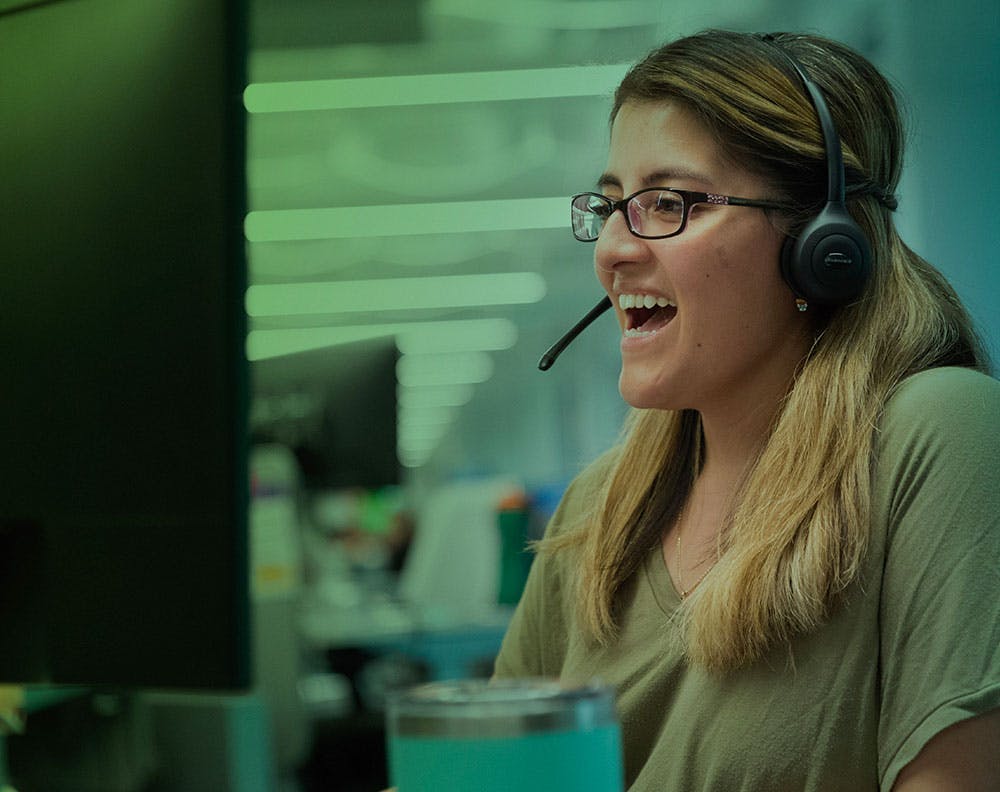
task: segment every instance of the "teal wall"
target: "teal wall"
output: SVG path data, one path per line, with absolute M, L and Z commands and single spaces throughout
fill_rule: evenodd
M 910 154 L 901 192 L 900 228 L 913 247 L 946 274 L 977 320 L 995 363 L 1000 359 L 1000 161 L 996 147 L 1000 136 L 1000 5 L 993 0 L 962 0 L 946 4 L 921 0 L 918 13 L 905 13 L 907 4 L 900 3 L 900 57 L 898 77 L 911 111 Z

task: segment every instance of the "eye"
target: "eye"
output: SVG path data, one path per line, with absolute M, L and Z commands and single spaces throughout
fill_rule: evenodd
M 658 214 L 671 215 L 678 215 L 682 213 L 683 207 L 683 198 L 679 194 L 672 192 L 664 191 L 656 194 L 655 205 L 650 208 Z

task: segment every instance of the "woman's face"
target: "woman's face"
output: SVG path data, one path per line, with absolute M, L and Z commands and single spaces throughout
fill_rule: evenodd
M 715 410 L 745 409 L 783 396 L 795 368 L 812 342 L 806 315 L 797 310 L 793 294 L 780 275 L 779 258 L 783 237 L 760 208 L 699 204 L 692 207 L 686 229 L 679 236 L 656 240 L 639 239 L 628 231 L 623 213 L 616 211 L 603 228 L 595 249 L 595 272 L 613 303 L 622 330 L 620 391 L 629 404 L 642 408 Z M 599 184 L 599 191 L 616 200 L 646 187 L 671 187 L 756 199 L 774 198 L 763 179 L 726 161 L 709 131 L 692 112 L 680 103 L 625 103 L 613 124 L 607 170 Z M 620 297 L 642 295 L 670 302 L 639 327 L 639 312 L 621 306 Z

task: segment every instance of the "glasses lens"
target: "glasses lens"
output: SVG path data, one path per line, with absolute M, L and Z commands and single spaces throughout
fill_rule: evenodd
M 580 241 L 593 241 L 597 239 L 610 212 L 610 208 L 605 198 L 597 194 L 585 193 L 573 197 L 571 207 L 571 220 L 574 236 Z
M 653 189 L 643 191 L 634 195 L 627 205 L 629 224 L 635 233 L 644 237 L 662 237 L 677 233 L 682 226 L 684 210 L 683 196 L 676 192 L 667 190 Z

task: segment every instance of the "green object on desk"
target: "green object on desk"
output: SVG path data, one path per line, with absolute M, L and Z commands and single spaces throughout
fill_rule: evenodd
M 501 538 L 501 552 L 499 576 L 498 604 L 515 605 L 521 597 L 530 567 L 531 557 L 526 547 L 527 537 L 528 515 L 525 509 L 505 509 L 498 512 L 497 523 Z

